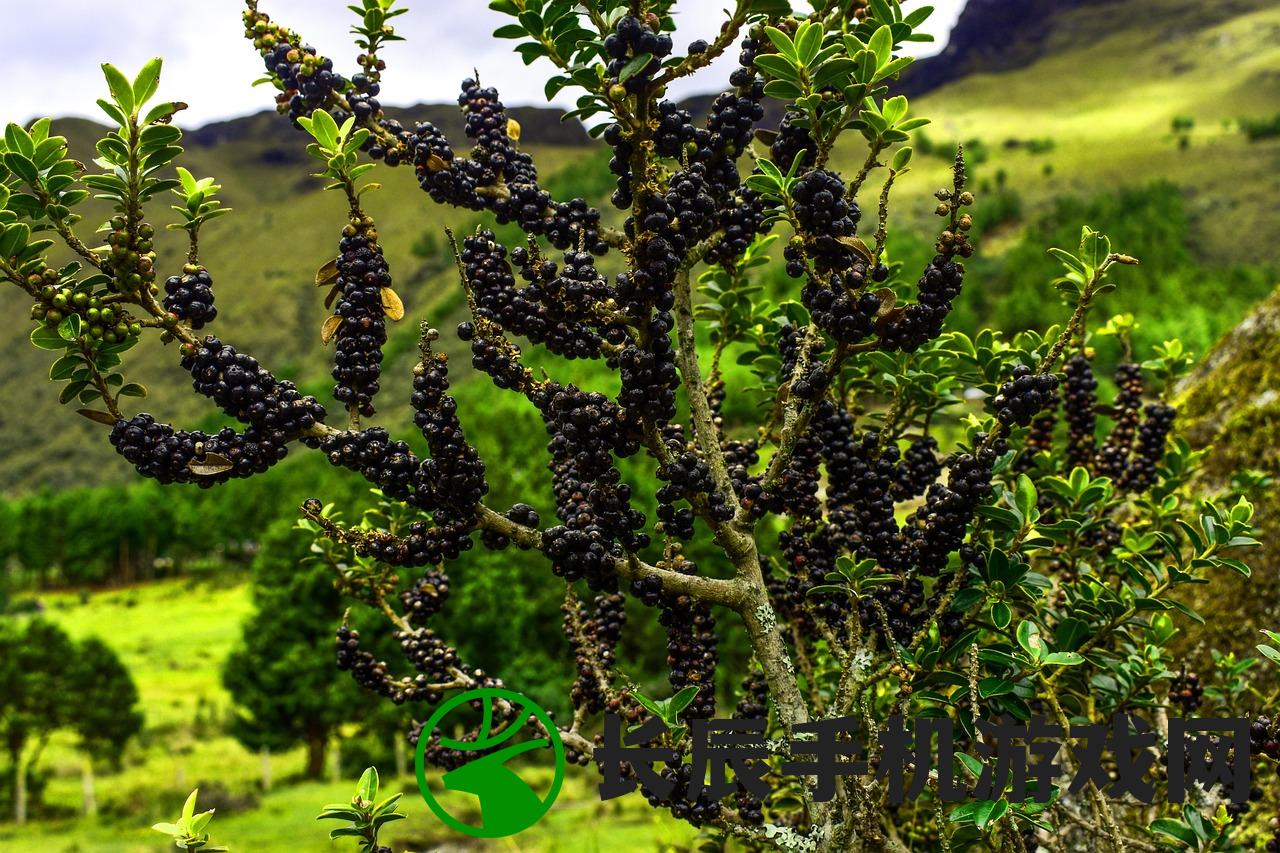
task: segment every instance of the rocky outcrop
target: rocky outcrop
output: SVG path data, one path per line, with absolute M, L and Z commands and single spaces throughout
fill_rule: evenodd
M 1255 505 L 1255 522 L 1262 548 L 1250 550 L 1245 558 L 1254 571 L 1249 581 L 1232 572 L 1225 572 L 1200 591 L 1193 604 L 1207 621 L 1198 658 L 1212 648 L 1245 656 L 1253 654 L 1255 644 L 1264 640 L 1258 632 L 1261 628 L 1280 629 L 1280 288 L 1214 347 L 1193 374 L 1180 385 L 1176 402 L 1182 432 L 1196 449 L 1205 450 L 1205 469 L 1195 491 L 1209 493 L 1227 491 L 1238 472 L 1252 470 L 1268 473 L 1276 482 L 1271 487 L 1249 490 L 1248 497 Z

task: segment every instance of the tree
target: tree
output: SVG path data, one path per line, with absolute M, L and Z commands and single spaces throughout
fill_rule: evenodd
M 93 769 L 95 761 L 103 762 L 113 769 L 119 769 L 125 747 L 143 728 L 144 716 L 138 708 L 139 694 L 131 675 L 115 653 L 95 636 L 79 642 L 68 678 L 73 686 L 67 699 L 74 707 L 71 724 L 78 736 L 85 756 L 84 771 L 84 811 L 93 815 L 96 811 Z
M 39 617 L 20 622 L 13 620 L 0 621 L 0 728 L 9 754 L 14 783 L 13 815 L 16 823 L 24 823 L 28 813 L 28 781 L 52 733 L 69 728 L 79 733 L 83 745 L 94 755 L 104 754 L 115 763 L 126 743 L 142 728 L 142 715 L 137 709 L 138 694 L 131 677 L 112 650 L 94 638 L 76 644 L 61 628 Z
M 1043 805 L 1002 781 L 971 802 L 954 803 L 917 768 L 920 799 L 892 809 L 889 780 L 873 775 L 836 779 L 819 799 L 784 750 L 754 758 L 781 794 L 775 798 L 735 779 L 732 802 L 694 798 L 690 742 L 722 698 L 716 621 L 749 644 L 759 675 L 749 673 L 736 715 L 780 741 L 846 717 L 885 733 L 906 715 L 952 724 L 981 788 L 985 719 L 1046 717 L 1071 744 L 1064 762 L 1089 760 L 1069 728 L 1145 708 L 1178 720 L 1209 696 L 1217 709 L 1250 714 L 1264 746 L 1275 733 L 1266 709 L 1239 690 L 1204 691 L 1165 649 L 1180 624 L 1198 617 L 1176 596 L 1214 571 L 1249 572 L 1236 550 L 1252 545 L 1250 504 L 1223 505 L 1185 488 L 1199 458 L 1176 440 L 1168 389 L 1190 360 L 1171 342 L 1138 363 L 1126 342 L 1114 401 L 1099 402 L 1090 353 L 1126 333 L 1089 321 L 1122 267 L 1138 263 L 1088 227 L 1071 250 L 1056 248 L 1064 322 L 1011 336 L 946 328 L 964 283 L 975 206 L 961 150 L 933 202 L 940 224 L 931 256 L 912 272 L 889 251 L 895 181 L 911 168 L 910 133 L 928 122 L 888 88 L 912 60 L 902 54 L 929 11 L 904 12 L 897 0 L 815 0 L 806 15 L 774 0 L 738 0 L 719 32 L 676 53 L 671 0 L 493 1 L 523 58 L 556 66 L 546 92 L 581 89 L 576 111 L 612 151 L 613 212 L 547 192 L 496 90 L 469 78 L 460 95 L 471 150 L 463 152 L 430 123 L 407 128 L 385 116 L 379 102 L 394 2 L 364 0 L 356 28 L 360 71 L 350 75 L 247 0 L 246 33 L 262 57 L 280 111 L 301 131 L 345 214 L 335 257 L 315 275 L 333 309 L 321 339 L 334 345 L 335 413 L 204 329 L 229 319 L 200 260 L 199 230 L 222 213 L 213 179 L 166 171 L 181 153 L 172 103 L 147 108 L 161 65 L 152 61 L 133 81 L 106 65 L 112 133 L 97 146 L 105 173 L 84 175 L 45 121 L 6 132 L 6 227 L 0 241 L 0 274 L 33 297 L 36 345 L 62 353 L 51 373 L 86 416 L 111 427 L 110 442 L 143 477 L 204 487 L 263 473 L 300 445 L 377 487 L 382 504 L 349 524 L 336 507 L 308 499 L 301 511 L 343 593 L 385 615 L 408 666 L 396 667 L 370 652 L 370 632 L 338 627 L 338 665 L 376 695 L 426 709 L 459 689 L 502 685 L 500 675 L 471 665 L 430 625 L 447 603 L 450 570 L 474 547 L 537 550 L 564 591 L 564 628 L 576 660 L 572 719 L 557 726 L 571 758 L 587 764 L 601 711 L 634 723 L 655 712 L 673 725 L 667 766 L 642 784 L 648 800 L 720 837 L 796 850 L 1022 848 L 1050 833 L 1079 847 L 1150 845 L 1155 836 L 1193 847 L 1230 846 L 1238 823 L 1217 806 L 1226 789 L 1187 809 L 1137 807 L 1095 778 Z M 471 317 L 456 329 L 480 375 L 536 413 L 545 427 L 552 493 L 495 505 L 489 471 L 471 440 L 493 411 L 460 405 L 438 330 L 423 322 L 410 403 L 427 455 L 368 420 L 377 414 L 388 325 L 404 316 L 375 222 L 362 205 L 371 173 L 406 168 L 434 202 L 474 211 L 521 232 L 518 246 L 485 227 L 451 240 Z M 208 435 L 121 410 L 141 390 L 120 374 L 121 356 L 146 333 L 174 346 L 197 391 L 244 426 Z M 671 700 L 640 695 L 615 667 L 628 604 L 666 632 Z M 738 64 L 704 124 L 666 97 L 667 87 L 737 48 Z M 160 285 L 150 202 L 167 190 L 178 194 L 179 222 L 191 237 L 185 265 Z M 83 184 L 115 203 L 103 247 L 88 248 L 73 230 Z M 448 767 L 466 761 L 434 732 L 412 731 L 430 761 Z M 60 270 L 48 266 L 42 230 L 65 241 L 81 260 Z M 563 380 L 567 359 L 586 360 L 579 384 Z M 483 719 L 511 720 L 516 709 L 497 701 Z M 853 176 L 835 172 L 835 158 L 853 148 Z M 281 674 L 279 703 L 304 701 Z M 762 127 L 769 101 L 784 117 Z
M 231 731 L 248 749 L 282 751 L 301 743 L 307 747 L 306 775 L 317 779 L 324 773 L 327 745 L 337 725 L 360 717 L 362 699 L 349 682 L 316 652 L 316 638 L 326 636 L 343 607 L 328 567 L 317 563 L 310 553 L 311 538 L 297 531 L 295 523 L 287 520 L 274 523 L 265 535 L 253 566 L 254 613 L 244 625 L 241 644 L 229 657 L 223 669 L 223 682 L 238 706 Z

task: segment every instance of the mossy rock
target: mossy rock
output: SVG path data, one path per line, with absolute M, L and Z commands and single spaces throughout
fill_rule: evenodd
M 1216 345 L 1179 389 L 1176 402 L 1181 431 L 1195 448 L 1208 450 L 1199 489 L 1211 493 L 1227 489 L 1236 473 L 1249 469 L 1268 472 L 1280 482 L 1280 287 Z M 1254 575 L 1248 580 L 1230 571 L 1199 590 L 1192 605 L 1207 619 L 1204 632 L 1196 632 L 1198 659 L 1211 648 L 1246 655 L 1253 653 L 1261 628 L 1280 628 L 1280 485 L 1248 496 L 1255 504 L 1255 521 L 1262 546 L 1246 555 Z

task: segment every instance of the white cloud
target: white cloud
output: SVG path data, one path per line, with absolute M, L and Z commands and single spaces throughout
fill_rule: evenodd
M 22 25 L 0 29 L 0 72 L 10 83 L 4 102 L 5 120 L 24 120 L 43 115 L 101 117 L 93 103 L 105 90 L 98 64 L 109 61 L 130 73 L 155 54 L 166 58 L 160 97 L 189 103 L 181 123 L 193 126 L 270 107 L 272 89 L 250 85 L 262 72 L 260 59 L 243 36 L 239 0 L 136 0 L 104 6 L 84 0 L 44 0 L 23 5 Z M 478 68 L 486 84 L 497 86 L 509 104 L 545 104 L 541 86 L 550 69 L 540 63 L 530 70 L 511 50 L 512 42 L 491 38 L 492 31 L 507 20 L 489 9 L 486 0 L 401 0 L 412 11 L 396 19 L 397 30 L 409 40 L 389 46 L 384 52 L 389 65 L 382 99 L 391 105 L 452 101 L 461 80 Z M 261 0 L 262 9 L 297 31 L 348 70 L 354 67 L 355 50 L 347 32 L 353 17 L 345 0 Z M 679 7 L 677 44 L 714 36 L 723 17 L 724 0 L 684 0 Z M 932 0 L 936 10 L 928 26 L 939 42 L 921 47 L 922 54 L 938 50 L 966 0 Z M 672 88 L 677 96 L 718 90 L 734 60 L 729 56 L 715 67 Z M 568 93 L 556 102 L 563 106 L 572 101 Z M 908 9 L 921 4 L 919 0 L 908 0 Z

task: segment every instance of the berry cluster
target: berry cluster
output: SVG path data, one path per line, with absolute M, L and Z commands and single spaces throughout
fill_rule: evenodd
M 436 510 L 431 524 L 420 521 L 409 525 L 407 535 L 402 537 L 387 533 L 364 533 L 353 543 L 357 553 L 368 554 L 389 565 L 398 566 L 413 566 L 438 565 L 446 561 L 455 559 L 463 552 L 471 549 L 473 544 L 471 536 L 476 524 L 474 515 L 456 514 L 447 510 Z
M 319 447 L 333 465 L 360 473 L 369 482 L 375 484 L 391 499 L 411 501 L 418 504 L 422 502 L 414 495 L 415 477 L 421 462 L 405 442 L 391 439 L 386 429 L 376 427 L 357 431 L 338 432 L 324 439 Z
M 914 634 L 922 625 L 926 612 L 922 608 L 924 601 L 923 582 L 915 576 L 902 580 L 894 580 L 875 588 L 872 594 L 858 600 L 859 619 L 864 629 L 875 633 L 883 640 L 891 639 L 900 643 L 908 643 Z
M 278 82 L 281 90 L 277 97 L 277 107 L 280 112 L 287 113 L 296 126 L 297 119 L 311 116 L 314 111 L 328 106 L 333 95 L 342 93 L 348 85 L 344 77 L 334 71 L 333 60 L 318 56 L 315 48 L 308 45 L 300 45 L 288 40 L 263 53 L 265 68 Z M 284 30 L 287 37 L 297 38 Z
M 921 573 L 935 576 L 945 566 L 949 555 L 957 550 L 964 541 L 968 526 L 981 503 L 991 494 L 992 471 L 996 461 L 1004 451 L 1003 442 L 995 442 L 994 446 L 981 448 L 972 453 L 958 454 L 948 460 L 948 485 L 936 483 L 929 487 L 924 505 L 910 515 L 903 527 L 903 559 Z
M 145 288 L 149 291 L 154 292 L 156 254 L 153 247 L 154 228 L 148 223 L 138 223 L 131 226 L 129 221 L 124 215 L 115 215 L 108 223 L 109 231 L 106 241 L 110 249 L 103 269 L 112 276 L 112 288 L 123 293 L 138 294 Z
M 143 413 L 126 420 L 116 421 L 108 438 L 113 447 L 144 476 L 156 479 L 161 483 L 195 483 L 205 489 L 233 478 L 245 478 L 265 471 L 286 456 L 287 448 L 283 442 L 275 442 L 272 435 L 252 426 L 242 434 L 228 427 L 212 435 L 195 431 L 177 431 L 172 426 L 158 422 L 149 414 Z M 213 464 L 218 457 L 230 464 L 225 466 L 220 460 Z
M 1036 373 L 1027 365 L 1019 365 L 1013 370 L 1011 380 L 1003 383 L 990 403 L 1000 423 L 1006 426 L 1028 426 L 1034 417 L 1049 406 L 1054 399 L 1059 382 L 1057 375 L 1049 373 Z
M 896 445 L 887 442 L 882 448 L 879 432 L 865 432 L 858 441 L 853 438 L 851 417 L 837 408 L 834 415 L 815 425 L 823 439 L 823 454 L 828 476 L 827 501 L 829 522 L 841 540 L 843 548 L 861 558 L 875 558 L 888 568 L 898 566 L 900 529 L 895 518 L 893 490 L 898 477 L 898 453 Z
M 470 209 L 493 211 L 499 224 L 515 223 L 530 236 L 544 236 L 554 247 L 565 250 L 581 246 L 593 254 L 604 254 L 608 248 L 599 235 L 599 213 L 580 198 L 558 203 L 539 185 L 537 171 L 529 155 L 517 149 L 513 136 L 515 125 L 510 119 L 495 89 L 481 87 L 476 80 L 465 80 L 458 101 L 465 114 L 467 135 L 477 143 L 469 159 L 457 158 L 442 131 L 427 122 L 403 133 L 420 185 L 437 202 Z
M 721 817 L 722 807 L 719 801 L 711 799 L 704 789 L 693 802 L 689 802 L 688 792 L 693 773 L 693 764 L 682 762 L 673 767 L 669 764 L 657 773 L 670 785 L 670 791 L 661 795 L 643 786 L 642 790 L 650 806 L 656 808 L 667 808 L 674 817 L 687 822 L 696 827 L 715 821 Z
M 471 518 L 474 509 L 489 489 L 484 464 L 475 448 L 467 440 L 456 413 L 457 401 L 446 393 L 449 387 L 447 356 L 425 350 L 421 361 L 415 367 L 411 400 L 415 424 L 421 431 L 431 453 L 430 458 L 423 460 L 416 473 L 416 493 L 419 505 L 426 509 L 446 509 L 460 517 Z
M 214 306 L 214 297 L 211 277 L 203 266 L 189 265 L 183 268 L 183 275 L 169 277 L 165 283 L 166 296 L 163 301 L 163 306 L 166 311 L 189 323 L 192 329 L 199 330 L 216 318 L 217 310 Z
M 682 713 L 688 718 L 713 718 L 715 713 L 715 672 L 718 659 L 714 617 L 708 605 L 693 600 L 686 596 L 667 596 L 662 605 L 659 621 L 666 630 L 668 655 L 667 662 L 670 669 L 669 682 L 676 693 L 689 685 L 699 689 L 693 701 Z
M 1166 445 L 1176 414 L 1172 407 L 1159 403 L 1146 405 L 1144 419 L 1138 430 L 1137 441 L 1121 482 L 1123 489 L 1133 492 L 1145 492 L 1155 483 L 1157 467 L 1163 459 Z
M 628 457 L 639 450 L 639 442 L 619 407 L 602 394 L 584 392 L 572 386 L 546 387 L 533 395 L 548 430 L 557 517 L 562 523 L 543 532 L 542 550 L 551 560 L 554 573 L 571 581 L 585 578 L 594 589 L 605 589 L 614 582 L 615 562 L 623 557 L 623 548 L 635 551 L 648 545 L 648 535 L 641 532 L 646 522 L 643 513 L 631 507 L 631 487 L 621 482 L 621 474 L 613 462 L 614 455 Z
M 550 351 L 569 358 L 591 358 L 599 355 L 602 340 L 599 334 L 583 322 L 608 288 L 595 268 L 593 255 L 569 251 L 563 270 L 558 273 L 554 262 L 540 260 L 523 247 L 513 250 L 512 257 L 528 286 L 519 289 L 505 249 L 490 231 L 482 230 L 463 240 L 461 258 L 468 291 L 474 302 L 475 317 L 494 321 L 505 330 L 546 346 Z
M 616 658 L 616 650 L 626 618 L 625 599 L 619 592 L 596 596 L 593 611 L 578 603 L 575 613 L 566 612 L 565 630 L 574 652 L 578 675 L 569 693 L 574 708 L 584 708 L 590 713 L 601 713 L 610 703 L 610 686 Z
M 856 201 L 846 197 L 846 188 L 840 175 L 823 169 L 816 169 L 806 173 L 793 184 L 791 191 L 797 222 L 805 239 L 805 249 L 819 276 L 847 270 L 853 262 L 854 254 L 849 247 L 841 243 L 841 239 L 855 237 L 861 213 Z M 794 274 L 797 270 L 789 264 L 787 272 Z
M 197 346 L 184 347 L 182 366 L 193 376 L 193 386 L 198 393 L 211 399 L 228 415 L 256 428 L 261 439 L 281 447 L 290 440 L 298 437 L 325 418 L 325 411 L 313 397 L 301 395 L 292 382 L 277 379 L 250 356 L 240 352 L 209 335 Z
M 937 481 L 942 472 L 942 466 L 936 454 L 938 447 L 937 440 L 931 436 L 922 436 L 914 441 L 902 455 L 902 459 L 896 470 L 895 478 L 890 488 L 890 494 L 895 502 L 904 502 L 915 498 L 925 493 L 930 486 Z
M 41 322 L 48 328 L 56 329 L 66 317 L 75 314 L 81 318 L 81 335 L 92 341 L 101 341 L 107 344 L 117 344 L 137 337 L 143 328 L 118 304 L 105 302 L 89 288 L 62 285 L 57 271 L 46 268 L 43 272 L 30 274 L 27 284 L 36 294 L 36 301 L 32 306 L 31 318 Z
M 406 620 L 412 625 L 419 626 L 425 625 L 435 614 L 441 611 L 448 598 L 450 588 L 448 575 L 441 568 L 431 568 L 419 579 L 412 588 L 404 590 L 400 596 Z
M 622 88 L 620 92 L 611 92 L 610 96 L 620 100 L 628 94 L 637 94 L 646 90 L 653 76 L 660 67 L 663 59 L 672 53 L 673 43 L 670 36 L 660 32 L 660 20 L 651 15 L 642 20 L 632 15 L 626 15 L 618 19 L 613 32 L 604 41 L 603 45 L 609 61 L 606 67 L 606 76 L 618 82 L 620 75 L 633 59 L 647 54 L 652 58 L 645 66 L 629 76 L 627 80 L 614 83 Z
M 843 634 L 849 613 L 849 599 L 847 595 L 836 593 L 812 593 L 813 588 L 824 583 L 828 574 L 835 571 L 837 554 L 831 526 L 819 530 L 813 521 L 800 521 L 779 535 L 779 544 L 791 572 L 784 585 L 788 598 L 785 610 L 793 627 L 803 631 L 812 627 L 812 617 L 816 617 L 829 625 L 839 634 Z
M 340 294 L 335 309 L 335 316 L 342 319 L 336 333 L 336 354 L 332 374 L 337 383 L 334 388 L 334 397 L 353 410 L 367 416 L 374 414 L 373 398 L 379 390 L 379 380 L 383 356 L 382 347 L 387 340 L 382 293 L 392 282 L 387 263 L 371 220 L 366 217 L 345 227 L 339 246 L 337 288 Z
M 1113 427 L 1099 451 L 1097 461 L 1097 473 L 1119 480 L 1123 475 L 1128 463 L 1141 414 L 1141 405 L 1144 388 L 1140 364 L 1124 362 L 1116 366 L 1114 380 L 1118 390 L 1113 405 Z
M 785 113 L 770 148 L 770 158 L 780 169 L 787 170 L 795 163 L 797 157 L 803 152 L 799 170 L 806 171 L 813 168 L 817 160 L 817 145 L 808 128 L 804 124 L 804 113 L 795 109 L 788 109 Z
M 1089 361 L 1084 355 L 1076 355 L 1067 361 L 1064 368 L 1065 378 L 1063 390 L 1065 417 L 1067 425 L 1067 463 L 1069 467 L 1092 467 L 1096 450 L 1096 392 L 1098 384 Z
M 929 263 L 917 284 L 917 303 L 892 311 L 881 319 L 878 331 L 882 348 L 891 351 L 911 352 L 941 334 L 944 322 L 952 307 L 953 300 L 960 294 L 965 268 L 946 254 L 940 253 Z
M 881 299 L 877 294 L 866 290 L 865 264 L 855 263 L 842 273 L 832 272 L 809 277 L 801 291 L 801 301 L 809 311 L 815 324 L 839 343 L 856 344 L 872 334 L 876 317 L 881 307 Z
M 703 503 L 708 514 L 716 522 L 726 522 L 732 518 L 733 512 L 724 495 L 715 488 L 714 478 L 708 465 L 696 452 L 686 450 L 675 456 L 669 465 L 660 466 L 657 473 L 659 478 L 668 483 L 657 491 L 658 508 L 657 513 L 666 534 L 681 539 L 692 539 L 694 532 L 693 526 L 694 516 L 692 509 L 674 505 L 680 500 Z M 677 447 L 683 447 L 683 441 L 679 441 Z

